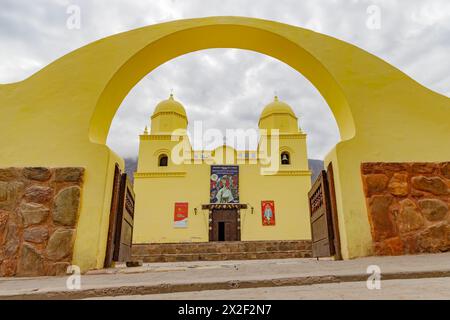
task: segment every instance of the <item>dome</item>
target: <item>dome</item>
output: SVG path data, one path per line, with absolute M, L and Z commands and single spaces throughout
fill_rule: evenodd
M 295 118 L 297 119 L 297 118 L 294 112 L 290 106 L 284 102 L 280 101 L 277 96 L 275 96 L 274 101 L 266 106 L 263 111 L 260 118 L 262 119 L 274 114 L 285 114 L 290 115 Z
M 157 114 L 164 113 L 176 113 L 182 116 L 183 117 L 187 118 L 186 112 L 185 109 L 181 103 L 175 100 L 173 94 L 171 94 L 169 98 L 169 99 L 163 101 L 158 104 L 155 109 L 153 116 L 156 116 Z

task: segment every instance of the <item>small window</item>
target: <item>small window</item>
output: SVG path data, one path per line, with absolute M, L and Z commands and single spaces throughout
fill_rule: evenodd
M 159 167 L 167 167 L 168 165 L 168 156 L 166 155 L 161 155 L 159 158 Z
M 290 158 L 290 154 L 287 152 L 283 152 L 281 155 L 281 164 L 284 165 L 290 165 L 291 163 Z

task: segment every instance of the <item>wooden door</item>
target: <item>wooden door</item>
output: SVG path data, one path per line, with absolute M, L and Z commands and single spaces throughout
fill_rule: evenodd
M 212 219 L 210 237 L 210 241 L 240 241 L 240 229 L 238 221 L 238 214 L 237 209 L 214 209 L 212 215 Z
M 134 220 L 134 194 L 132 186 L 126 174 L 122 174 L 120 168 L 116 164 L 113 185 L 110 216 L 107 246 L 104 267 L 108 268 L 112 266 L 113 262 L 125 262 L 131 259 L 132 240 Z
M 333 241 L 335 256 L 335 260 L 342 260 L 342 257 L 340 241 L 340 236 L 337 207 L 336 198 L 333 166 L 331 161 L 327 169 L 327 178 L 328 186 L 330 201 L 330 205 L 332 225 L 333 233 Z
M 122 174 L 120 168 L 116 163 L 115 169 L 113 183 L 111 203 L 109 221 L 109 229 L 108 233 L 106 254 L 104 263 L 104 267 L 108 268 L 112 266 L 113 258 L 115 250 L 115 238 L 116 234 L 117 218 L 119 207 L 119 203 Z
M 117 220 L 118 224 L 116 230 L 115 242 L 114 261 L 125 262 L 131 260 L 132 238 L 133 234 L 135 198 L 133 188 L 127 174 L 123 174 L 121 180 L 120 199 Z
M 327 175 L 327 171 L 322 171 L 309 193 L 309 200 L 311 219 L 312 241 L 312 245 L 313 257 L 329 257 L 335 255 L 334 238 L 331 205 L 329 189 Z

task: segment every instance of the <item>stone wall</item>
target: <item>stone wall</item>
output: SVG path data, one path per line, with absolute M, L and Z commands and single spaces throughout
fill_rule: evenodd
M 79 208 L 84 169 L 80 168 L 9 168 L 0 170 L 0 277 L 25 276 L 48 276 L 64 274 L 71 261 Z
M 450 200 L 450 162 L 443 163 L 363 163 L 361 167 L 362 177 L 366 199 L 374 247 L 375 255 L 394 255 L 441 252 L 450 250 L 450 216 L 449 212 Z

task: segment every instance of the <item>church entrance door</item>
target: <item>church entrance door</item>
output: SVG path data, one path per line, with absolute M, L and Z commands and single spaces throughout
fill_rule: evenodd
M 240 224 L 238 218 L 238 209 L 214 209 L 212 213 L 212 219 L 210 231 L 210 241 L 220 242 L 221 241 L 240 241 Z

